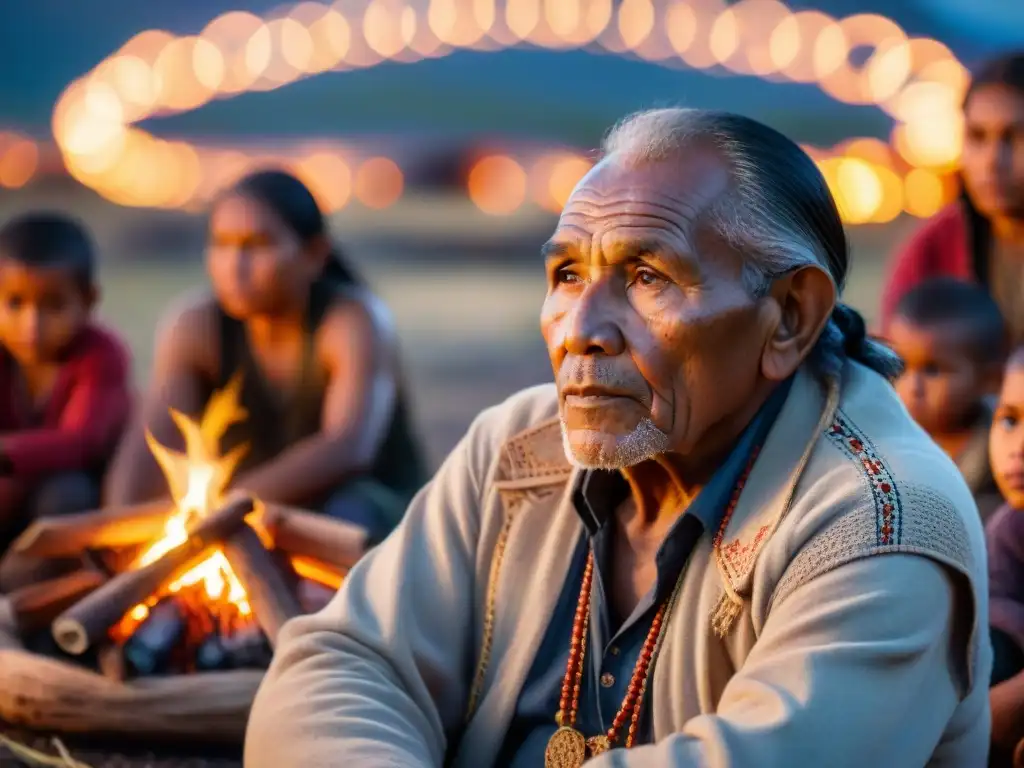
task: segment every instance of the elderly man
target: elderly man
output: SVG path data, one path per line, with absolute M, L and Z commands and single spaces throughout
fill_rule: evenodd
M 480 415 L 393 535 L 361 562 L 327 610 L 289 623 L 253 708 L 244 760 L 249 768 L 478 766 L 589 767 L 985 766 L 988 740 L 987 688 L 992 656 L 981 629 L 987 627 L 985 557 L 976 508 L 954 466 L 909 418 L 886 379 L 898 370 L 899 360 L 867 338 L 859 314 L 836 301 L 848 269 L 847 245 L 837 209 L 817 168 L 794 143 L 759 123 L 730 114 L 671 109 L 639 114 L 612 130 L 602 160 L 576 187 L 545 250 L 548 289 L 541 321 L 557 383 L 521 392 Z

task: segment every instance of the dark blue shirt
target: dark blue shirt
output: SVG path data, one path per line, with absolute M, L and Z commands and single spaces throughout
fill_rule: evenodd
M 533 768 L 544 764 L 544 753 L 548 739 L 556 729 L 555 717 L 568 658 L 572 625 L 588 553 L 592 548 L 595 558 L 590 627 L 576 726 L 587 738 L 606 733 L 622 704 L 635 665 L 658 607 L 669 597 L 701 535 L 716 533 L 734 489 L 746 468 L 755 446 L 762 445 L 789 391 L 789 382 L 777 389 L 755 417 L 725 461 L 668 532 L 656 556 L 656 583 L 628 617 L 613 617 L 608 599 L 611 527 L 606 522 L 631 491 L 620 472 L 591 470 L 581 474 L 573 496 L 574 504 L 584 523 L 585 535 L 581 538 L 551 619 L 519 697 L 514 715 L 496 764 L 522 768 Z M 650 743 L 653 737 L 646 704 L 638 722 L 637 744 Z M 630 724 L 627 719 L 615 746 L 622 746 Z

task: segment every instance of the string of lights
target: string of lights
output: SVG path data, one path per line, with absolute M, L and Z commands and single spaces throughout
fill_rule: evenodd
M 264 17 L 235 10 L 214 18 L 198 35 L 176 36 L 161 30 L 143 31 L 66 88 L 53 108 L 52 133 L 69 174 L 103 196 L 122 205 L 167 208 L 196 207 L 249 168 L 272 162 L 290 165 L 334 212 L 354 200 L 371 208 L 385 208 L 401 198 L 404 181 L 400 167 L 389 157 L 367 156 L 341 142 L 298 143 L 283 151 L 252 151 L 160 138 L 138 126 L 142 120 L 193 110 L 209 102 L 245 92 L 272 90 L 319 73 L 367 68 L 384 61 L 409 63 L 462 50 L 492 51 L 527 46 L 557 50 L 585 49 L 638 58 L 667 67 L 717 68 L 776 81 L 813 83 L 839 102 L 879 107 L 895 122 L 888 142 L 860 137 L 830 148 L 805 147 L 827 177 L 848 223 L 886 222 L 905 212 L 922 218 L 934 214 L 955 192 L 952 177 L 962 141 L 961 97 L 969 74 L 946 46 L 930 38 L 911 38 L 891 20 L 871 13 L 836 19 L 817 11 L 793 11 L 777 0 L 668 0 L 339 0 L 331 4 L 305 1 Z M 496 215 L 513 213 L 529 201 L 556 211 L 590 165 L 585 156 L 562 152 L 531 157 L 490 156 L 479 159 L 468 174 L 467 193 L 480 210 Z

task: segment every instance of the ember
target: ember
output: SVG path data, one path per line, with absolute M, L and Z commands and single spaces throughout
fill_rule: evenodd
M 264 504 L 225 491 L 248 446 L 243 445 L 222 455 L 219 446 L 227 429 L 248 416 L 239 403 L 241 379 L 237 377 L 215 394 L 198 422 L 177 411 L 170 412 L 184 439 L 184 452 L 171 450 L 147 433 L 147 442 L 166 477 L 173 504 L 151 504 L 36 521 L 13 546 L 14 552 L 37 557 L 82 557 L 82 568 L 70 574 L 7 595 L 17 627 L 25 637 L 51 626 L 53 637 L 64 652 L 85 658 L 94 656 L 101 673 L 111 678 L 265 667 L 280 625 L 297 614 L 323 606 L 367 544 L 364 530 L 302 510 Z

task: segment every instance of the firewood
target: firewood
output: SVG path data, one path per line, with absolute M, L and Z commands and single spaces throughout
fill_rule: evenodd
M 80 599 L 106 582 L 108 578 L 98 571 L 91 568 L 84 568 L 62 576 L 23 587 L 8 594 L 7 598 L 10 603 L 18 629 L 23 635 L 45 628 L 60 614 Z
M 245 524 L 224 541 L 223 551 L 235 574 L 246 591 L 248 600 L 256 620 L 273 645 L 282 625 L 302 612 L 297 596 L 287 581 L 276 558 L 263 544 L 255 530 Z
M 24 646 L 17 625 L 13 609 L 7 596 L 0 596 L 0 651 L 10 649 L 22 649 Z
M 211 547 L 217 545 L 244 523 L 244 517 L 253 510 L 253 501 L 247 497 L 232 502 L 199 521 L 190 533 L 187 541 L 171 550 L 149 565 L 119 574 L 65 611 L 53 622 L 53 636 L 66 653 L 80 654 L 106 636 L 107 632 L 133 607 L 156 595 L 160 588 L 176 574 L 186 569 L 204 556 Z
M 158 539 L 163 535 L 168 518 L 173 509 L 173 503 L 167 500 L 159 500 L 139 504 L 54 517 L 41 518 L 33 522 L 11 546 L 10 551 L 22 555 L 52 558 L 77 556 L 87 549 L 116 548 L 135 545 Z
M 100 647 L 97 652 L 97 665 L 100 672 L 105 678 L 119 682 L 127 679 L 128 673 L 123 644 L 115 642 L 110 642 Z
M 261 521 L 274 541 L 274 546 L 290 555 L 315 559 L 334 566 L 346 572 L 366 553 L 369 539 L 367 530 L 357 525 L 306 510 L 267 504 Z
M 128 733 L 141 738 L 227 744 L 239 744 L 243 738 L 249 709 L 263 675 L 262 671 L 246 670 L 148 678 L 121 683 L 75 665 L 18 650 L 0 650 L 0 718 L 12 725 L 40 730 L 96 735 L 121 735 Z
M 291 564 L 296 573 L 305 580 L 313 581 L 334 591 L 339 590 L 347 571 L 330 564 L 309 557 L 291 557 Z
M 135 673 L 141 676 L 165 673 L 169 671 L 171 659 L 178 643 L 184 638 L 187 628 L 186 618 L 177 600 L 171 596 L 157 603 L 124 644 L 124 659 Z

